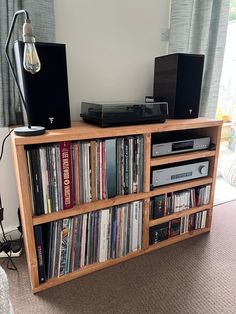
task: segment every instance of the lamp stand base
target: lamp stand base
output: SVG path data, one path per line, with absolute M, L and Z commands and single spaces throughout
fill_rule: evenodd
M 32 136 L 41 135 L 45 133 L 45 127 L 39 126 L 34 126 L 28 127 L 30 126 L 26 126 L 22 127 L 18 127 L 14 129 L 14 131 L 15 135 L 20 136 Z

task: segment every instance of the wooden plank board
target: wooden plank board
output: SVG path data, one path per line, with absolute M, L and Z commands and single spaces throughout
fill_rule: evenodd
M 192 160 L 200 158 L 203 158 L 215 156 L 216 152 L 215 151 L 201 150 L 203 151 L 189 152 L 183 153 L 165 156 L 162 156 L 154 158 L 151 159 L 151 167 L 156 166 L 158 166 L 172 163 L 185 161 Z
M 144 192 L 149 192 L 150 190 L 150 168 L 151 150 L 151 134 L 149 133 L 144 135 L 144 185 L 143 183 Z
M 96 263 L 82 267 L 76 271 L 72 272 L 60 277 L 56 277 L 48 280 L 44 283 L 39 285 L 33 289 L 33 292 L 36 293 L 66 282 L 91 273 L 120 263 L 126 261 L 135 257 L 143 254 L 145 250 L 137 250 L 139 251 L 132 252 L 125 256 L 120 257 L 115 259 L 110 259 L 104 262 Z
M 158 187 L 154 188 L 149 194 L 150 197 L 167 193 L 172 192 L 174 192 L 190 188 L 197 186 L 210 184 L 213 182 L 213 178 L 209 177 L 205 177 L 205 178 L 196 179 L 187 181 L 184 181 L 179 183 L 175 183 Z
M 18 194 L 19 198 L 20 211 L 24 243 L 24 247 L 26 254 L 28 270 L 30 278 L 32 288 L 33 288 L 39 285 L 38 272 L 38 266 L 34 236 L 31 201 L 30 196 L 30 190 L 29 185 L 27 164 L 26 155 L 24 148 L 24 146 L 13 146 L 13 159 L 16 177 Z
M 152 220 L 150 220 L 149 225 L 150 227 L 153 226 L 164 223 L 165 222 L 169 221 L 173 219 L 182 217 L 188 215 L 189 215 L 205 210 L 209 209 L 211 205 L 210 204 L 206 204 L 208 205 L 205 205 L 188 209 L 178 212 L 171 214 L 167 216 Z
M 116 205 L 123 204 L 139 200 L 141 200 L 147 197 L 147 193 L 137 193 L 135 194 L 131 194 L 127 195 L 117 196 L 113 198 L 104 200 L 98 200 L 93 202 L 82 204 L 76 206 L 71 209 L 63 210 L 59 212 L 54 212 L 50 214 L 47 214 L 33 217 L 33 224 L 36 225 L 45 223 L 64 218 L 71 217 L 81 214 L 87 213 L 91 211 L 107 208 L 111 207 Z
M 216 153 L 215 157 L 212 161 L 211 170 L 211 175 L 213 178 L 212 186 L 211 190 L 210 201 L 211 206 L 213 209 L 214 198 L 215 188 L 217 172 L 217 167 L 219 155 L 220 143 L 222 127 L 222 125 L 221 125 L 216 128 L 217 129 L 213 134 L 214 138 L 215 136 Z M 208 212 L 207 221 L 207 227 L 211 228 L 212 218 L 212 214 L 213 210 L 211 210 Z
M 153 191 L 124 195 L 121 196 L 119 195 L 113 198 L 108 199 L 104 200 L 98 200 L 93 202 L 82 204 L 75 206 L 71 209 L 64 210 L 59 212 L 55 212 L 48 214 L 33 217 L 33 225 L 41 224 L 64 218 L 70 217 L 89 212 L 94 210 L 107 208 L 113 206 L 117 205 L 131 202 L 144 199 L 150 197 L 167 193 L 181 190 L 197 186 L 204 185 L 212 183 L 212 178 L 206 178 L 202 179 L 198 179 L 169 185 L 154 189 Z
M 102 128 L 98 126 L 86 123 L 82 121 L 72 123 L 72 125 L 70 128 L 54 130 L 47 130 L 45 134 L 43 135 L 27 137 L 22 137 L 12 134 L 16 145 L 20 145 L 37 144 L 63 141 L 84 140 L 99 138 L 111 137 L 132 135 L 139 134 L 143 134 L 159 132 L 165 132 L 175 130 L 182 130 L 198 128 L 205 128 L 215 126 L 220 126 L 222 123 L 222 121 L 218 120 L 200 117 L 195 119 L 170 119 L 163 123 L 148 124 L 136 125 L 132 125 L 116 127 Z
M 39 285 L 33 289 L 33 292 L 36 293 L 58 285 L 94 272 L 120 263 L 144 254 L 178 242 L 184 240 L 191 238 L 210 231 L 209 227 L 202 229 L 198 229 L 182 235 L 173 237 L 169 239 L 150 246 L 145 250 L 143 249 L 115 259 L 111 259 L 101 263 L 96 263 L 89 265 L 85 266 L 74 272 L 68 273 L 67 275 L 50 279 L 45 283 Z

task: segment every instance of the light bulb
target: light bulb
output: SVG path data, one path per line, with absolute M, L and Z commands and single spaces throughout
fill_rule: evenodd
M 36 48 L 34 43 L 25 42 L 24 44 L 24 48 L 23 65 L 24 69 L 32 74 L 34 74 L 40 71 L 41 67 L 40 61 L 38 56 Z

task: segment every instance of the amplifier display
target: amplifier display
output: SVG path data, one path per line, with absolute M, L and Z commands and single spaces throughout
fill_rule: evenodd
M 172 166 L 159 169 L 152 170 L 152 182 L 153 187 L 156 187 L 164 185 L 169 184 L 185 181 L 198 178 L 207 176 L 208 175 L 209 165 L 209 161 L 199 161 L 201 162 L 192 163 L 176 166 Z

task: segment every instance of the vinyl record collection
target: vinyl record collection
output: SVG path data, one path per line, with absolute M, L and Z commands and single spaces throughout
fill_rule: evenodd
M 90 141 L 78 141 L 72 142 L 68 141 L 41 145 L 32 145 L 26 147 L 26 154 L 27 158 L 32 201 L 33 215 L 38 215 L 61 211 L 66 209 L 71 208 L 75 205 L 109 198 L 119 195 L 142 192 L 143 190 L 143 136 L 131 136 L 124 137 Z
M 124 256 L 131 252 L 141 249 L 142 241 L 143 201 L 135 201 L 135 202 L 124 204 L 71 217 L 41 225 L 36 225 L 34 228 L 36 247 L 38 261 L 39 279 L 40 283 L 44 282 L 49 278 L 58 277 L 77 270 L 83 266 Z

